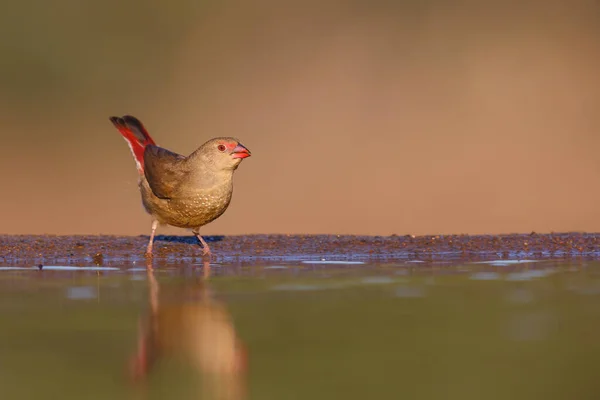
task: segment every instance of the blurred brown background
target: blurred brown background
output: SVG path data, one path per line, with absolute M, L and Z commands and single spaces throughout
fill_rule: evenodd
M 324 0 L 151 1 L 7 0 L 0 11 L 0 134 L 2 138 L 0 216 L 0 233 L 81 233 L 148 234 L 151 222 L 140 205 L 135 166 L 127 146 L 107 119 L 111 115 L 132 114 L 142 119 L 158 144 L 186 155 L 212 136 L 236 135 L 254 154 L 237 169 L 234 199 L 226 215 L 203 229 L 203 233 L 303 233 L 414 234 L 600 230 L 600 160 L 598 156 L 600 119 L 600 6 L 594 1 Z M 160 233 L 186 233 L 175 229 L 162 229 Z

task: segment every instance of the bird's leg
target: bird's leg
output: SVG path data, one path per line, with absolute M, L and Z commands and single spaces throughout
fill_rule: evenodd
M 153 244 L 155 233 L 156 230 L 158 225 L 158 221 L 157 220 L 153 220 L 152 224 L 151 233 L 149 241 L 146 252 L 146 256 L 148 257 L 152 257 L 153 248 Z
M 203 248 L 203 256 L 209 256 L 212 254 L 208 245 L 199 233 L 199 229 L 196 229 L 192 231 L 196 237 L 197 237 L 201 244 Z

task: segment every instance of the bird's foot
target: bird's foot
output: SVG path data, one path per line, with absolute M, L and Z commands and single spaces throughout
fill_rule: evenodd
M 158 221 L 157 220 L 153 220 L 151 233 L 147 247 L 146 254 L 145 252 L 146 259 L 147 259 L 151 260 L 153 256 L 153 245 L 155 233 L 158 225 Z
M 211 255 L 211 252 L 209 246 L 199 233 L 198 231 L 193 231 L 193 232 L 198 239 L 203 249 L 203 256 L 208 257 L 212 256 Z
M 148 246 L 145 253 L 145 257 L 148 259 L 151 259 L 153 256 L 153 250 L 152 246 Z

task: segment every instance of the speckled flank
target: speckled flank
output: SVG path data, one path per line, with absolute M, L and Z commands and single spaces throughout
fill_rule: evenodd
M 208 189 L 199 190 L 194 193 L 189 193 L 184 196 L 171 199 L 161 199 L 155 196 L 149 186 L 145 178 L 142 178 L 140 182 L 140 188 L 143 204 L 146 211 L 162 223 L 182 228 L 197 228 L 207 224 L 213 221 L 225 212 L 231 201 L 233 188 L 231 178 L 212 188 Z

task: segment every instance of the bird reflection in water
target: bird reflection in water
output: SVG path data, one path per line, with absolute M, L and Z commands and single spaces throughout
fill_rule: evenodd
M 161 360 L 169 358 L 185 359 L 187 365 L 190 365 L 197 380 L 202 382 L 201 389 L 197 397 L 202 399 L 237 400 L 246 398 L 246 381 L 247 365 L 245 348 L 237 336 L 232 320 L 224 304 L 215 299 L 211 292 L 208 282 L 210 275 L 210 266 L 208 261 L 204 262 L 203 277 L 185 281 L 183 289 L 176 285 L 176 302 L 166 298 L 167 293 L 160 293 L 160 285 L 156 279 L 150 260 L 147 266 L 147 280 L 149 287 L 149 298 L 150 312 L 145 321 L 141 321 L 138 336 L 137 352 L 130 361 L 129 372 L 133 381 L 148 390 L 152 370 Z

